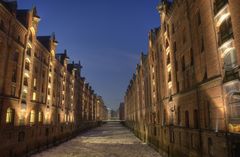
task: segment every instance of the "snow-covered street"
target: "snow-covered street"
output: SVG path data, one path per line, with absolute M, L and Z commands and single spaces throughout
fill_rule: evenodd
M 109 122 L 101 127 L 96 128 L 85 133 L 65 143 L 64 143 L 57 147 L 52 148 L 43 152 L 39 154 L 34 155 L 33 157 L 161 157 L 157 152 L 146 144 L 142 143 L 139 139 L 134 136 L 134 134 L 117 122 Z

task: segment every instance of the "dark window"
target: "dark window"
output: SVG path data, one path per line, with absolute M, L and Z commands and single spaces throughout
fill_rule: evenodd
M 49 128 L 46 128 L 45 131 L 45 136 L 49 136 Z
M 185 71 L 185 58 L 186 57 L 182 56 L 182 64 L 181 62 L 182 66 L 182 71 Z
M 28 56 L 31 56 L 31 48 L 28 47 L 26 53 Z
M 174 131 L 173 129 L 170 129 L 170 142 L 173 143 L 175 142 Z
M 205 128 L 210 128 L 211 120 L 210 121 L 211 117 L 211 114 L 210 109 L 211 105 L 209 101 L 207 101 L 205 105 L 205 117 L 204 115 L 205 123 Z
M 199 128 L 199 124 L 198 115 L 198 110 L 194 110 L 194 128 L 197 129 Z
M 182 124 L 181 123 L 181 109 L 182 108 L 178 107 L 178 125 Z
M 188 129 L 189 127 L 189 112 L 187 111 L 185 111 L 185 125 Z
M 16 86 L 11 86 L 11 96 L 15 96 L 16 90 Z
M 191 61 L 190 59 L 191 63 L 191 66 L 195 65 L 194 64 L 194 58 L 193 49 L 191 47 L 190 52 L 190 57 Z
M 218 37 L 218 43 L 220 47 L 224 42 L 225 42 L 232 38 L 233 38 L 233 32 L 231 18 L 229 18 L 224 21 L 222 23 L 219 28 Z
M 208 138 L 208 155 L 211 157 L 213 156 L 213 143 L 211 138 Z
M 176 73 L 178 70 L 178 63 L 176 59 L 175 61 L 175 67 Z
M 21 131 L 18 133 L 18 142 L 20 142 L 24 141 L 25 137 L 25 132 Z
M 182 41 L 184 45 L 186 41 L 186 32 L 184 28 L 183 30 L 182 34 L 183 32 L 182 37 Z
M 197 13 L 197 21 L 198 25 L 201 25 L 201 15 L 199 10 Z
M 179 85 L 180 86 L 178 81 L 176 81 L 177 88 L 176 86 L 177 89 L 176 89 L 178 93 L 180 89 Z
M 13 58 L 11 59 L 15 62 L 18 62 L 19 57 L 19 53 L 18 52 L 14 52 L 13 54 Z
M 25 69 L 29 71 L 30 69 L 30 64 L 27 60 L 25 63 Z
M 167 65 L 170 64 L 170 53 L 168 53 L 167 58 Z
M 168 72 L 168 82 L 171 82 L 171 72 Z
M 176 33 L 175 32 L 175 27 L 173 23 L 172 25 L 172 34 Z
M 166 109 L 164 109 L 163 118 L 163 125 L 166 125 L 166 120 L 167 122 L 166 118 L 167 114 L 166 116 Z
M 27 86 L 28 86 L 28 78 L 26 77 L 24 77 L 24 85 Z
M 173 47 L 174 54 L 176 55 L 177 47 L 176 41 L 175 40 Z
M 12 82 L 15 82 L 16 84 L 17 78 L 17 67 L 13 67 L 12 76 Z
M 201 41 L 201 52 L 204 52 L 205 48 L 204 42 L 204 38 L 202 36 Z

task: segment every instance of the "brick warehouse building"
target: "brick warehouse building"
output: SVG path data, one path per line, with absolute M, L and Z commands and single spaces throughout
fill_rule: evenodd
M 131 128 L 138 137 L 155 147 L 162 154 L 177 157 L 181 156 L 202 157 L 236 157 L 240 156 L 240 88 L 239 74 L 240 54 L 240 13 L 239 15 L 240 4 L 240 0 L 175 0 L 171 3 L 166 0 L 163 0 L 158 7 L 161 21 L 161 27 L 150 31 L 149 36 L 149 46 L 147 55 L 141 54 L 140 62 L 137 66 L 136 71 L 131 80 L 125 95 L 125 115 L 126 125 Z
M 69 62 L 69 58 L 66 50 L 62 53 L 56 53 L 57 42 L 54 33 L 50 36 L 37 36 L 38 26 L 40 19 L 35 8 L 28 10 L 18 10 L 16 2 L 6 2 L 1 0 L 0 3 L 0 136 L 1 142 L 0 147 L 1 157 L 6 157 L 21 156 L 32 152 L 50 144 L 54 144 L 60 141 L 65 140 L 82 130 L 95 126 L 102 118 L 107 116 L 107 112 L 103 112 L 106 108 L 102 99 L 94 93 L 94 91 L 81 75 L 81 69 L 82 67 L 80 63 Z

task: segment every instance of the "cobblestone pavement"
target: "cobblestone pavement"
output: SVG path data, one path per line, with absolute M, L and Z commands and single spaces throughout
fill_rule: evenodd
M 137 138 L 127 129 L 117 122 L 108 122 L 108 123 L 98 128 L 89 131 L 69 141 L 58 146 L 35 155 L 32 157 L 161 157 L 156 151 L 147 145 L 143 143 Z

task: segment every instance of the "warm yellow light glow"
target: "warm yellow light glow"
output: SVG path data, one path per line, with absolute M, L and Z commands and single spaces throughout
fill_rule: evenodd
M 169 89 L 172 88 L 172 81 L 168 82 L 168 87 Z
M 48 88 L 52 89 L 51 88 L 51 84 L 48 84 Z
M 30 63 L 30 61 L 31 63 L 30 58 L 26 57 L 25 60 Z
M 35 111 L 33 109 L 30 113 L 30 123 L 35 123 Z
M 226 49 L 234 47 L 233 40 L 234 39 L 231 39 L 227 41 L 220 47 L 219 46 L 220 51 L 221 49 L 224 53 Z
M 35 101 L 36 99 L 36 92 L 33 92 L 32 99 L 33 100 Z
M 171 70 L 171 63 L 167 65 L 167 69 L 169 73 Z
M 43 116 L 42 112 L 39 112 L 38 117 L 38 122 L 42 122 Z
M 36 87 L 36 78 L 34 78 L 33 81 L 33 86 Z
M 226 6 L 221 9 L 216 15 L 214 19 L 215 19 L 216 25 L 218 28 L 220 26 L 223 20 L 227 18 L 230 14 L 230 12 L 227 4 Z
M 12 123 L 13 119 L 13 110 L 10 108 L 7 109 L 6 118 L 6 123 Z
M 32 46 L 31 42 L 28 42 L 27 44 L 31 49 L 32 47 Z
M 170 45 L 166 50 L 167 56 L 170 52 Z
M 28 79 L 29 77 L 29 72 L 25 71 L 24 74 Z
M 222 22 L 230 16 L 230 13 L 229 12 L 221 15 L 220 14 L 220 18 L 218 20 L 217 24 L 216 24 L 218 28 L 220 26 Z
M 232 132 L 240 132 L 240 125 L 238 124 L 229 124 L 229 131 Z
M 65 122 L 67 122 L 67 114 L 65 114 L 64 119 Z

